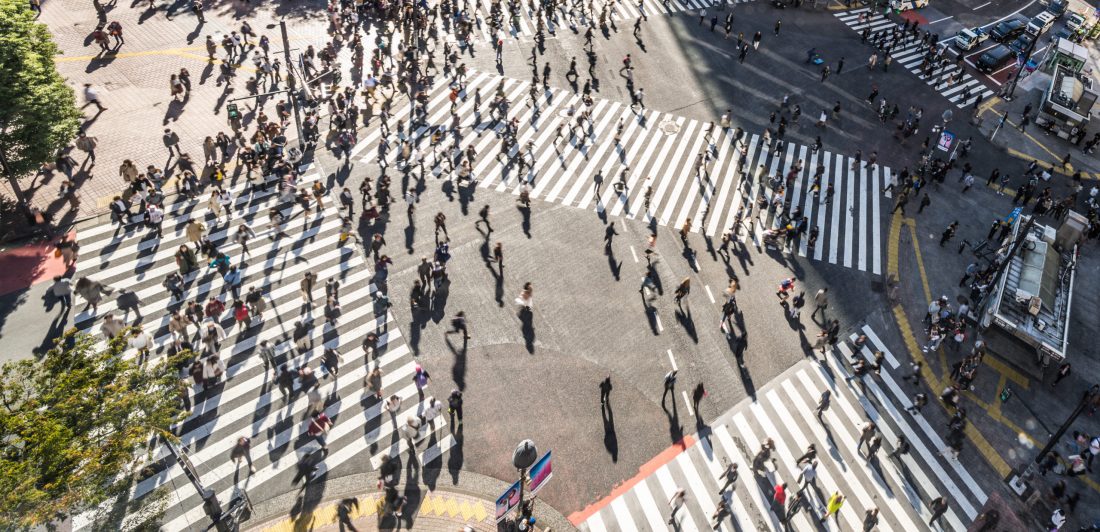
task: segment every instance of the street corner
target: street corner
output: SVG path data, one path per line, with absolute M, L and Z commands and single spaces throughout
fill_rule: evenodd
M 67 273 L 69 269 L 56 246 L 54 240 L 30 243 L 0 251 L 0 271 L 5 272 L 0 278 L 0 296 L 18 291 Z M 68 232 L 69 239 L 76 239 L 76 230 Z

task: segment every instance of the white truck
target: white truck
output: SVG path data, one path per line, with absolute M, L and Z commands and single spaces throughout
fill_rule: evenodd
M 976 27 L 961 30 L 957 33 L 953 43 L 955 47 L 963 51 L 969 51 L 979 46 L 989 38 L 989 34 L 980 27 Z

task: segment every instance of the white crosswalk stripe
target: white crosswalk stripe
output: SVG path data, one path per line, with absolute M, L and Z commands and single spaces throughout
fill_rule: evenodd
M 425 158 L 422 170 L 414 165 L 397 169 L 455 179 L 452 167 L 469 147 L 477 151 L 471 174 L 478 188 L 519 194 L 527 184 L 532 198 L 590 210 L 599 214 L 649 220 L 678 229 L 691 218 L 690 231 L 718 238 L 740 221 L 737 231 L 739 241 L 761 243 L 767 230 L 786 231 L 787 222 L 793 226 L 781 251 L 881 275 L 881 193 L 891 169 L 881 165 L 855 164 L 854 157 L 745 133 L 739 141 L 734 130 L 723 130 L 710 123 L 599 99 L 592 101 L 589 120 L 578 126 L 576 117 L 586 108 L 578 94 L 551 88 L 532 107 L 526 96 L 531 83 L 480 73 L 472 75 L 459 95 L 454 111 L 460 118 L 460 137 L 449 131 L 435 155 L 423 140 L 435 126 L 418 124 L 399 133 L 395 124 L 408 121 L 411 108 L 402 105 L 392 113 L 388 136 L 375 127 L 353 149 L 362 164 L 379 164 L 379 144 L 386 139 L 384 165 L 396 165 L 401 157 L 401 138 L 409 140 L 409 158 L 414 158 L 413 144 Z M 427 124 L 449 124 L 450 88 L 441 84 L 429 94 Z M 502 152 L 507 120 L 493 121 L 489 104 L 498 90 L 511 102 L 507 115 L 516 129 L 514 144 Z M 761 209 L 755 198 L 776 199 L 779 187 L 785 187 L 783 206 L 768 200 Z M 702 152 L 710 152 L 710 160 L 697 173 L 696 162 Z M 482 95 L 482 106 L 474 113 L 476 91 Z M 519 167 L 520 153 L 525 161 L 522 176 Z M 653 188 L 647 210 L 646 189 Z M 621 120 L 622 132 L 615 141 Z
M 930 500 L 943 496 L 950 503 L 947 512 L 933 525 L 932 530 L 960 530 L 976 516 L 976 509 L 985 504 L 986 496 L 962 464 L 937 455 L 944 443 L 922 418 L 903 411 L 910 401 L 892 374 L 892 367 L 884 367 L 881 375 L 855 378 L 849 372 L 850 345 L 843 343 L 820 363 L 803 362 L 759 391 L 756 400 L 737 407 L 732 414 L 696 435 L 698 441 L 620 494 L 604 503 L 578 526 L 583 531 L 670 530 L 668 498 L 682 487 L 688 497 L 676 517 L 682 529 L 701 529 L 712 524 L 726 463 L 738 463 L 740 475 L 726 496 L 731 510 L 719 527 L 726 530 L 784 530 L 784 524 L 773 510 L 772 495 L 776 484 L 787 483 L 788 511 L 795 494 L 801 492 L 805 503 L 790 518 L 793 529 L 862 529 L 867 510 L 877 507 L 880 512 L 876 531 L 929 530 Z M 817 448 L 817 485 L 800 490 L 798 478 L 802 468 L 794 462 L 812 444 Z M 872 459 L 856 449 L 862 424 L 874 420 L 882 437 L 882 447 Z M 836 522 L 818 523 L 828 498 L 837 490 L 847 498 Z M 777 444 L 771 460 L 754 473 L 751 467 L 763 441 L 770 438 Z M 871 341 L 862 354 L 872 361 L 871 351 L 885 349 L 869 326 L 862 331 Z M 819 398 L 828 389 L 832 403 L 819 420 L 813 415 Z M 912 446 L 907 454 L 889 456 L 902 434 Z
M 979 98 L 984 100 L 994 95 L 995 91 L 989 88 L 970 73 L 960 64 L 950 61 L 942 68 L 936 68 L 927 75 L 921 68 L 928 51 L 926 47 L 922 47 L 919 39 L 913 39 L 899 43 L 890 53 L 895 63 L 905 68 L 916 75 L 958 107 L 963 108 L 973 105 Z M 868 28 L 872 34 L 885 30 L 890 31 L 901 26 L 888 18 L 867 8 L 860 8 L 852 10 L 834 13 L 834 15 L 859 34 Z
M 335 196 L 327 198 L 323 218 L 316 213 L 304 223 L 301 208 L 272 189 L 249 194 L 245 183 L 228 187 L 237 209 L 231 221 L 213 225 L 205 201 L 182 200 L 167 207 L 162 239 L 147 238 L 140 219 L 115 235 L 111 226 L 98 226 L 79 233 L 82 260 L 77 276 L 87 276 L 116 289 L 125 288 L 139 295 L 144 328 L 161 354 L 174 344 L 168 326 L 171 312 L 181 308 L 160 285 L 166 274 L 177 271 L 174 255 L 179 247 L 188 244 L 184 228 L 190 219 L 206 220 L 211 241 L 235 263 L 243 262 L 243 289 L 254 286 L 262 291 L 268 308 L 249 324 L 235 322 L 230 307 L 232 296 L 217 272 L 203 268 L 187 275 L 186 300 L 204 302 L 210 297 L 222 298 L 228 310 L 217 319 L 228 332 L 218 351 L 226 366 L 223 382 L 202 393 L 196 386 L 193 413 L 176 426 L 176 433 L 205 486 L 213 489 L 223 504 L 229 502 L 234 486 L 245 485 L 254 493 L 266 485 L 289 487 L 305 451 L 320 445 L 307 435 L 309 402 L 303 390 L 284 403 L 263 360 L 256 353 L 258 344 L 265 339 L 275 347 L 277 361 L 291 370 L 310 365 L 320 379 L 325 412 L 335 423 L 326 436 L 329 453 L 317 462 L 314 479 L 342 466 L 363 468 L 351 459 L 368 456 L 371 468 L 378 469 L 384 456 L 408 458 L 409 444 L 405 436 L 405 420 L 423 413 L 431 393 L 421 394 L 412 380 L 418 363 L 382 300 L 376 300 L 376 278 L 363 256 L 352 247 L 338 245 L 342 217 Z M 152 473 L 136 484 L 130 496 L 140 499 L 159 487 L 168 487 L 173 502 L 164 519 L 165 530 L 203 529 L 208 522 L 201 499 L 165 448 L 157 448 L 150 462 Z M 422 465 L 434 462 L 457 443 L 445 415 L 431 427 L 425 424 L 415 442 L 415 455 Z M 372 368 L 381 367 L 383 391 L 402 398 L 402 406 L 391 415 L 363 384 Z M 324 321 L 325 280 L 339 279 L 342 311 L 336 328 Z M 77 328 L 98 335 L 100 318 L 107 313 L 122 316 L 111 297 L 93 314 L 85 310 L 74 317 Z M 256 473 L 251 475 L 229 457 L 240 436 L 250 437 Z M 284 229 L 290 236 L 273 241 L 265 228 L 272 206 L 291 216 Z M 241 248 L 232 237 L 243 223 L 254 227 L 259 235 L 249 242 L 250 258 L 240 262 Z M 323 349 L 332 348 L 343 355 L 338 378 L 320 368 Z M 289 334 L 296 320 L 308 321 L 309 349 L 299 352 Z M 319 275 L 309 303 L 303 301 L 298 285 L 307 270 Z M 371 358 L 362 345 L 368 333 L 378 334 L 377 350 Z M 322 176 L 304 166 L 300 186 L 307 186 Z M 75 529 L 94 527 L 90 514 L 75 518 Z M 445 402 L 447 390 L 426 389 Z

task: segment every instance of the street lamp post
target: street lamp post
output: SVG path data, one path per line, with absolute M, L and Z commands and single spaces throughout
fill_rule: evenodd
M 520 500 L 519 505 L 521 517 L 523 513 L 524 503 L 523 498 L 525 489 L 527 470 L 538 460 L 538 453 L 534 443 L 528 439 L 520 442 L 513 454 L 512 461 L 514 466 L 520 472 Z

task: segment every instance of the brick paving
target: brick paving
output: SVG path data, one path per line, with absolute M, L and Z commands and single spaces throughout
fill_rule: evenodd
M 466 525 L 477 531 L 485 532 L 497 530 L 497 525 L 493 516 L 493 502 L 459 492 L 436 490 L 426 494 L 416 507 L 408 507 L 403 515 L 401 527 L 395 527 L 395 520 L 392 514 L 381 515 L 383 494 L 379 492 L 358 496 L 358 505 L 349 511 L 350 521 L 356 530 L 365 531 L 413 527 L 417 531 L 438 532 L 450 532 L 461 531 Z M 322 504 L 311 512 L 257 525 L 251 530 L 267 532 L 290 532 L 300 530 L 310 530 L 316 532 L 327 532 L 347 530 L 339 524 L 338 508 L 340 500 L 333 500 Z
M 285 16 L 292 47 L 324 43 L 327 24 L 323 2 L 314 0 L 247 4 L 234 0 L 213 3 L 205 13 L 206 23 L 199 27 L 195 15 L 188 10 L 180 10 L 169 19 L 169 8 L 159 2 L 157 11 L 149 11 L 147 2 L 106 4 L 108 20 L 122 23 L 125 43 L 116 54 L 101 55 L 89 36 L 98 24 L 92 3 L 46 1 L 39 21 L 47 24 L 63 54 L 57 58 L 58 69 L 77 93 L 78 106 L 84 104 L 81 92 L 84 83 L 93 83 L 108 110 L 95 116 L 94 105 L 85 110 L 87 132 L 98 139 L 97 162 L 90 171 L 73 174 L 81 204 L 75 213 L 57 194 L 65 175 L 43 175 L 23 181 L 34 205 L 49 211 L 57 222 L 70 222 L 104 213 L 111 198 L 119 193 L 124 183 L 117 170 L 124 159 L 131 159 L 142 171 L 150 164 L 164 169 L 169 176 L 177 168 L 167 167 L 168 154 L 160 139 L 166 126 L 181 136 L 181 148 L 201 167 L 203 139 L 223 131 L 231 133 L 225 117 L 223 100 L 245 95 L 244 82 L 253 72 L 251 61 L 245 61 L 228 87 L 219 81 L 219 66 L 207 60 L 204 43 L 207 33 L 219 42 L 223 34 L 238 29 L 244 15 L 257 35 L 267 35 L 272 41 L 272 54 L 282 49 L 277 21 Z M 192 75 L 193 92 L 184 104 L 174 103 L 169 90 L 169 76 L 185 67 Z M 264 107 L 269 116 L 274 116 L 275 99 L 268 99 Z M 0 194 L 13 195 L 6 182 L 0 186 Z M 84 159 L 74 154 L 79 163 Z

